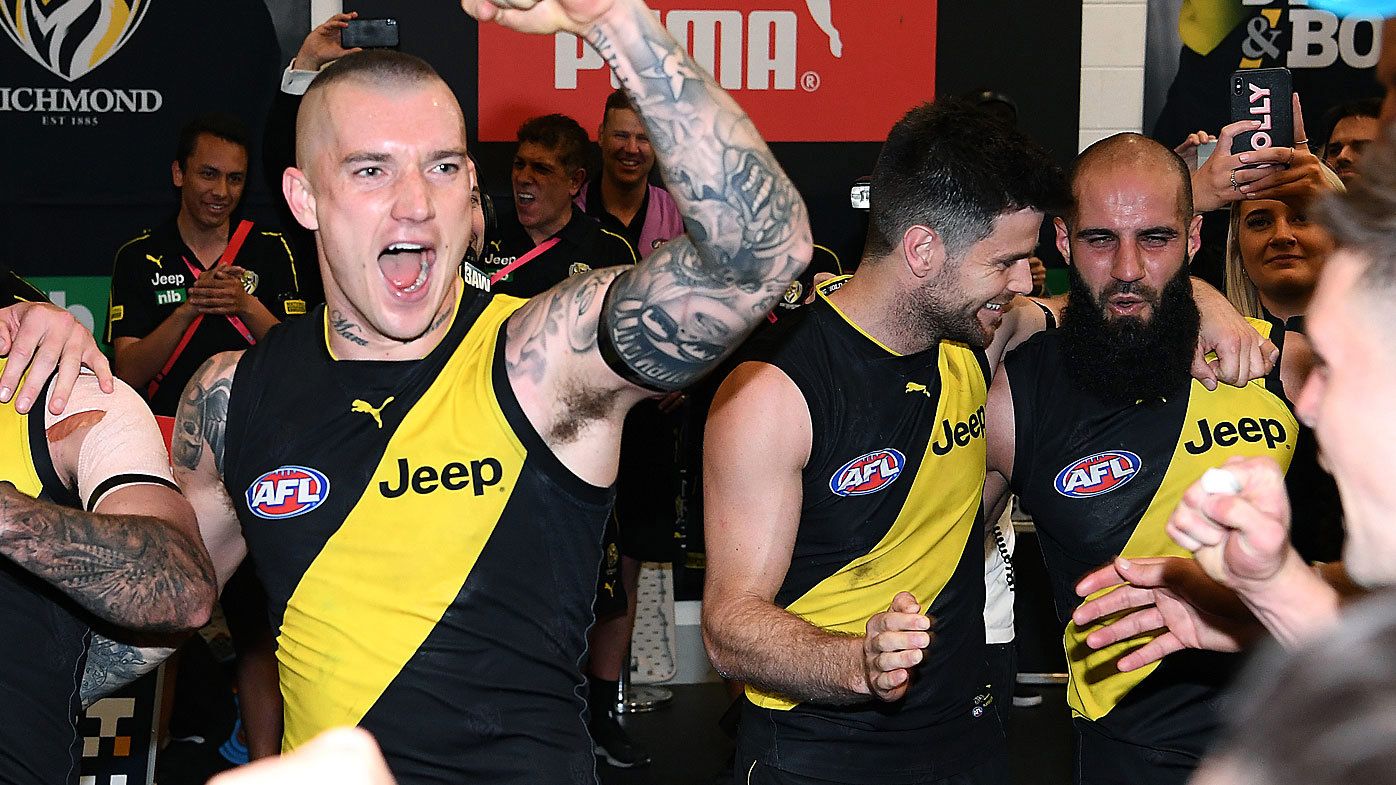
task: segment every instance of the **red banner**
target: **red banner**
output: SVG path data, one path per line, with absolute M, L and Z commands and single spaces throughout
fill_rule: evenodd
M 882 141 L 893 123 L 910 107 L 933 98 L 937 0 L 649 0 L 667 28 L 744 108 L 768 141 Z M 605 97 L 614 88 L 608 69 L 596 53 L 572 35 L 526 36 L 491 25 L 480 26 L 479 110 L 482 141 L 513 141 L 518 126 L 529 117 L 557 111 L 572 116 L 593 132 L 599 125 Z

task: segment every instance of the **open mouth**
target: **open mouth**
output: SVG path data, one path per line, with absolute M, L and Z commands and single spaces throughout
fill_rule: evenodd
M 1138 315 L 1148 303 L 1143 298 L 1133 295 L 1118 295 L 1110 298 L 1107 302 L 1108 309 L 1113 313 L 1119 315 Z
M 405 295 L 409 295 L 419 291 L 425 286 L 432 264 L 435 259 L 435 249 L 426 245 L 399 241 L 388 246 L 380 253 L 379 260 L 380 270 L 395 292 Z
M 535 194 L 524 192 L 516 192 L 515 197 L 516 203 L 521 206 L 533 204 L 537 198 Z

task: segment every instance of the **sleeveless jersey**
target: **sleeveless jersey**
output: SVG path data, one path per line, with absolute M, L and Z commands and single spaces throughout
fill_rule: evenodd
M 1235 669 L 1235 656 L 1188 650 L 1131 673 L 1121 673 L 1113 666 L 1123 654 L 1147 641 L 1139 638 L 1094 652 L 1083 642 L 1089 630 L 1078 630 L 1069 615 L 1080 602 L 1073 586 L 1083 575 L 1116 557 L 1191 556 L 1165 533 L 1166 523 L 1187 488 L 1207 470 L 1234 456 L 1269 456 L 1287 468 L 1293 453 L 1298 424 L 1278 392 L 1278 372 L 1240 388 L 1222 384 L 1210 392 L 1195 379 L 1162 401 L 1124 405 L 1105 404 L 1069 377 L 1064 365 L 1059 331 L 1048 331 L 1035 336 L 1008 355 L 1004 363 L 1012 391 L 1016 429 L 1016 446 L 1011 486 L 1034 519 L 1062 624 L 1069 671 L 1068 702 L 1076 716 L 1095 722 L 1100 733 L 1131 744 L 1200 757 L 1217 726 L 1216 700 Z M 1262 335 L 1269 334 L 1269 324 L 1251 320 Z
M 314 317 L 281 325 L 244 356 L 235 372 L 230 399 L 224 478 L 269 602 L 285 706 L 285 748 L 293 748 L 333 725 L 358 724 L 373 732 L 400 783 L 594 783 L 596 769 L 583 717 L 580 671 L 611 491 L 585 483 L 564 467 L 529 423 L 513 393 L 504 364 L 505 320 L 524 300 L 490 296 L 464 286 L 447 337 L 418 362 L 336 361 L 329 352 L 323 307 Z
M 90 634 L 85 613 L 61 591 L 6 558 L 0 557 L 0 670 L 0 782 L 27 785 L 77 783 L 80 758 L 77 719 L 81 711 L 80 690 Z M 0 407 L 0 479 L 12 483 L 20 493 L 81 510 L 82 505 L 59 479 L 50 459 L 45 432 L 43 402 L 47 400 L 47 386 L 29 416 L 16 413 L 13 402 Z M 7 361 L 0 357 L 0 372 Z
M 768 329 L 749 347 L 745 358 L 776 366 L 794 382 L 808 404 L 813 430 L 811 455 L 802 473 L 803 499 L 799 526 L 789 569 L 774 603 L 824 629 L 862 636 L 870 616 L 887 609 L 896 593 L 909 590 L 934 619 L 935 638 L 922 663 L 912 671 L 910 690 L 903 699 L 889 704 L 872 699 L 846 706 L 800 704 L 749 686 L 738 735 L 742 752 L 778 769 L 845 782 L 901 783 L 949 777 L 993 755 L 1000 730 L 986 709 L 982 517 L 980 513 L 986 454 L 983 430 L 987 363 L 981 352 L 947 342 L 913 355 L 898 355 L 863 332 L 821 294 L 819 299 Z

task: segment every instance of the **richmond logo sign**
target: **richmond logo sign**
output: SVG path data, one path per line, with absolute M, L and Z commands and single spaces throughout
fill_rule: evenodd
M 0 27 L 30 57 L 55 75 L 72 82 L 91 72 L 118 51 L 138 28 L 150 5 L 149 0 L 64 0 L 0 0 Z

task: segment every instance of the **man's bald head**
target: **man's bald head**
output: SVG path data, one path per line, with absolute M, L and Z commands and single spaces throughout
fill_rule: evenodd
M 310 163 L 315 143 L 326 136 L 323 124 L 332 121 L 326 103 L 335 86 L 349 84 L 387 92 L 438 85 L 449 94 L 449 88 L 430 64 L 418 57 L 387 49 L 369 49 L 340 58 L 321 70 L 307 89 L 297 114 L 296 158 L 297 166 L 303 169 Z M 464 137 L 464 117 L 461 111 L 462 135 Z
M 1073 201 L 1080 199 L 1080 185 L 1085 179 L 1122 171 L 1147 174 L 1173 180 L 1177 185 L 1178 215 L 1185 226 L 1193 216 L 1191 174 L 1186 163 L 1173 151 L 1153 140 L 1137 133 L 1122 133 L 1102 139 L 1090 146 L 1077 157 L 1071 173 L 1071 181 Z M 1072 224 L 1076 222 L 1077 211 L 1074 205 L 1069 215 Z

